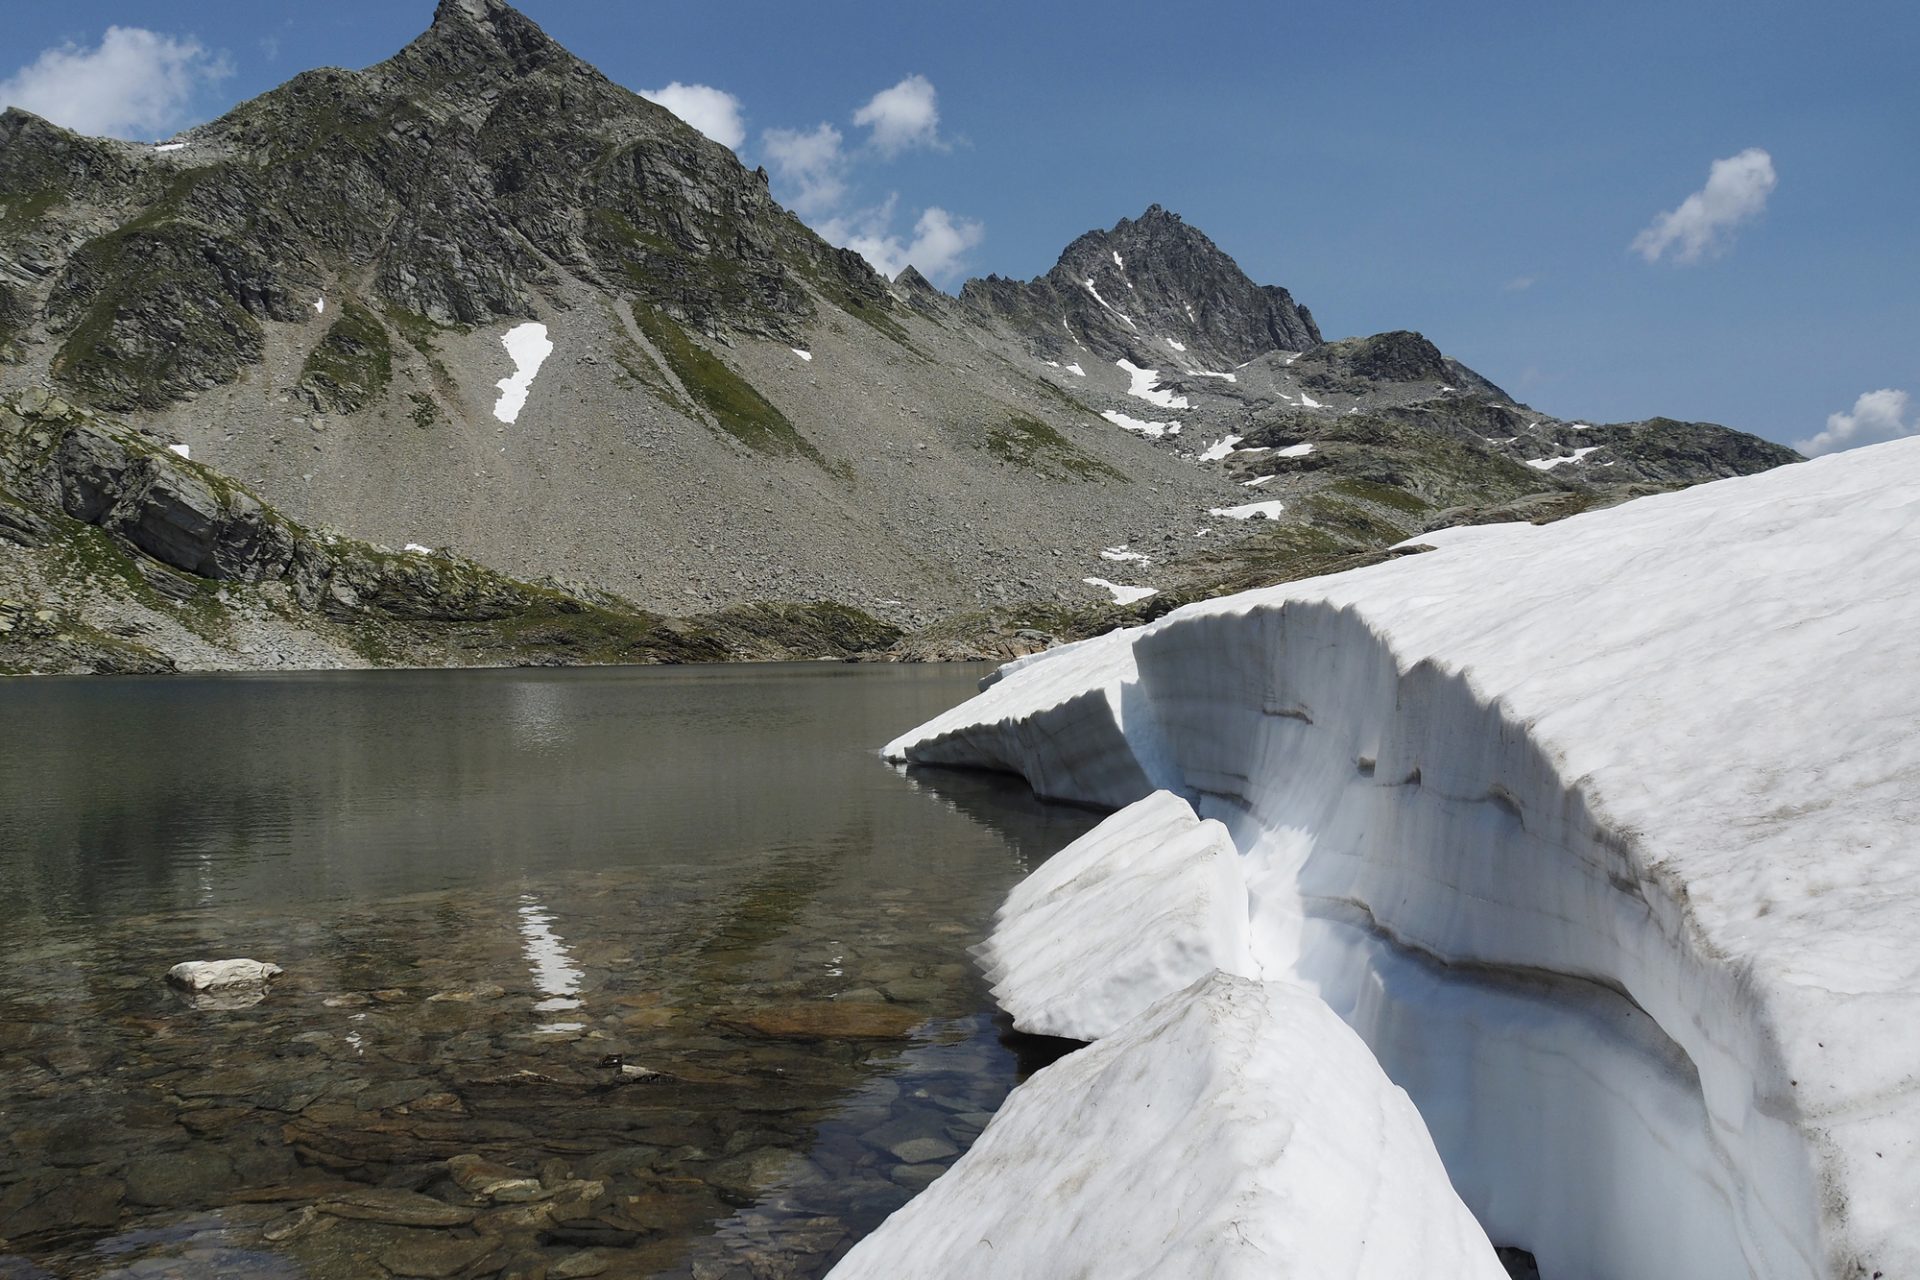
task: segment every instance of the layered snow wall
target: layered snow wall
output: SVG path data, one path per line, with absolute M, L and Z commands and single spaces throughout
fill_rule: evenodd
M 1920 665 L 1908 652 L 1920 618 L 1920 442 L 1912 440 L 1661 496 L 1546 526 L 1491 526 L 1434 536 L 1439 549 L 1371 568 L 1191 606 L 1143 629 L 1111 634 L 1013 664 L 977 698 L 889 745 L 892 759 L 1015 770 L 1044 795 L 1118 808 L 1167 788 L 1224 824 L 1240 854 L 1254 973 L 1312 989 L 1354 1029 L 1418 1105 L 1457 1189 L 1495 1240 L 1531 1249 L 1554 1280 L 1671 1276 L 1860 1277 L 1920 1274 L 1920 786 Z M 1117 918 L 1103 926 L 1109 943 L 1133 927 Z

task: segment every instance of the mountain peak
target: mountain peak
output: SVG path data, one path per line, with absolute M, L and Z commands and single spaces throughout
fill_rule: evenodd
M 571 65 L 587 72 L 590 68 L 545 34 L 538 25 L 503 0 L 439 0 L 430 28 L 399 54 L 398 63 L 425 63 L 437 70 L 457 70 L 469 73 L 485 68 L 506 69 L 515 75 L 525 75 L 540 68 Z
M 509 7 L 500 0 L 440 0 L 433 21 L 434 25 L 467 20 L 487 20 L 489 16 Z
M 1310 314 L 1281 287 L 1256 285 L 1226 253 L 1179 215 L 1154 202 L 1136 219 L 1123 219 L 1109 230 L 1091 230 L 1072 241 L 1048 275 L 1030 285 L 993 280 L 968 283 L 961 296 L 979 309 L 1029 324 L 1038 319 L 1036 342 L 1057 343 L 1057 334 L 1081 335 L 1105 356 L 1154 359 L 1168 350 L 1194 349 L 1195 357 L 1237 363 L 1272 350 L 1305 350 L 1322 340 Z

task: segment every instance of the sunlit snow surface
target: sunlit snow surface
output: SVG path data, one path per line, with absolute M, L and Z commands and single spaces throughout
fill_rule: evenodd
M 531 386 L 542 365 L 554 349 L 543 323 L 529 322 L 517 326 L 507 332 L 501 340 L 515 366 L 514 373 L 496 383 L 500 393 L 494 409 L 495 418 L 506 423 L 514 423 L 525 404 Z
M 190 446 L 183 444 L 171 444 L 167 446 L 169 451 L 174 453 L 184 459 L 191 459 L 191 451 Z
M 1505 1280 L 1485 1235 L 1454 1194 L 1419 1116 L 1405 1095 L 1386 1080 L 1361 1040 L 1304 990 L 1216 973 L 1153 1006 L 1116 1034 L 1053 1064 L 1014 1091 L 972 1148 L 945 1174 L 853 1249 L 831 1274 L 833 1280 L 1336 1280 Z
M 1440 548 L 1356 571 L 1188 606 L 1156 622 L 1031 657 L 972 701 L 889 744 L 890 758 L 1013 769 L 1043 795 L 1117 808 L 1166 788 L 1226 824 L 1241 855 L 1258 976 L 1302 983 L 1330 1004 L 1420 1107 L 1457 1188 L 1497 1241 L 1531 1249 L 1548 1277 L 1920 1275 L 1920 796 L 1920 670 L 1911 653 L 1920 622 L 1920 443 L 1911 439 L 1637 501 L 1544 526 L 1510 524 L 1425 536 Z M 1023 1139 L 1066 1175 L 1107 1171 L 1073 1162 L 1083 1140 L 1056 1116 Z M 1363 1141 L 1334 1141 L 1330 1168 L 1375 1160 Z M 1149 1158 L 1160 1178 L 1179 1162 Z
M 810 362 L 814 359 L 811 351 L 797 348 L 790 348 L 792 354 L 805 362 Z
M 1186 800 L 1163 790 L 1116 813 L 1040 867 L 1010 893 L 978 955 L 999 1004 L 1022 1032 L 1086 1040 L 1109 1036 L 1151 1004 L 1218 969 L 1245 977 L 1255 973 L 1248 937 L 1248 901 L 1239 858 L 1225 825 L 1197 818 Z M 1109 927 L 1117 919 L 1129 922 L 1125 932 Z

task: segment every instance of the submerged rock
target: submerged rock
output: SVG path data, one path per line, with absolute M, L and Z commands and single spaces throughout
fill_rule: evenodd
M 724 1015 L 718 1020 L 732 1027 L 773 1038 L 807 1040 L 856 1039 L 900 1039 L 925 1019 L 920 1013 L 896 1005 L 861 1002 L 814 1001 L 739 1011 Z
M 340 1194 L 319 1202 L 316 1207 L 320 1212 L 334 1217 L 375 1222 L 393 1226 L 448 1227 L 464 1225 L 475 1218 L 475 1210 L 449 1204 L 419 1193 L 400 1189 L 372 1187 Z
M 277 965 L 245 958 L 224 960 L 181 962 L 169 970 L 167 978 L 172 983 L 193 993 L 231 988 L 265 986 L 284 971 Z

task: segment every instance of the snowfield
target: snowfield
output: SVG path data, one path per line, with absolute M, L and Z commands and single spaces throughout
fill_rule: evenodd
M 1239 859 L 1254 990 L 1303 988 L 1323 1001 L 1417 1105 L 1455 1188 L 1495 1242 L 1530 1249 L 1553 1280 L 1666 1276 L 1857 1277 L 1920 1275 L 1920 663 L 1920 440 L 1906 440 L 1638 501 L 1545 526 L 1497 525 L 1427 538 L 1439 548 L 1356 571 L 1187 606 L 1154 623 L 1022 659 L 974 699 L 887 745 L 889 759 L 1014 770 L 1043 795 L 1118 809 L 1167 790 L 1225 828 Z M 1244 1158 L 1285 1163 L 1294 1147 L 1246 1155 L 1210 1121 L 1216 1105 L 1291 1127 L 1346 1116 L 1316 1157 L 1328 1181 L 1395 1173 L 1359 1123 L 1373 1093 L 1316 1105 L 1289 1092 L 1269 1054 L 1339 1053 L 1339 1037 L 1294 1015 L 1286 1035 L 1248 1035 L 1237 1054 L 1167 1053 L 1144 1030 L 1202 1017 L 1202 983 L 1020 1087 L 972 1153 L 847 1260 L 889 1257 L 887 1240 L 915 1232 L 964 1258 L 991 1234 L 997 1255 L 973 1274 L 1155 1274 L 1133 1223 L 1235 1219 L 1250 1233 L 1336 1231 L 1315 1201 L 1248 1198 L 1226 1172 Z M 1035 1004 L 1052 1020 L 1096 1017 L 1141 931 L 1141 908 L 1111 914 L 1054 905 L 1070 932 L 1043 945 L 995 936 L 995 982 L 1014 1002 L 1076 965 L 1087 980 Z M 1131 1125 L 1156 1126 L 1164 1145 L 1101 1129 L 1097 1076 L 1133 1073 Z M 1196 872 L 1178 857 L 1163 867 L 1116 844 L 1114 874 L 1156 875 L 1171 910 Z M 1402 1186 L 1393 1221 L 1430 1222 L 1430 1188 Z M 1056 1251 L 1022 1272 L 996 1250 L 1015 1239 Z M 1436 1255 L 1401 1274 L 1479 1275 Z M 1347 1258 L 1300 1274 L 1367 1275 Z M 1243 1274 L 1178 1262 L 1158 1274 Z M 1228 924 L 1204 944 L 1234 954 Z M 1125 1200 L 1129 1178 L 1157 1189 Z M 970 1168 L 1001 1161 L 991 1184 Z M 1158 987 L 1130 981 L 1134 1002 Z

